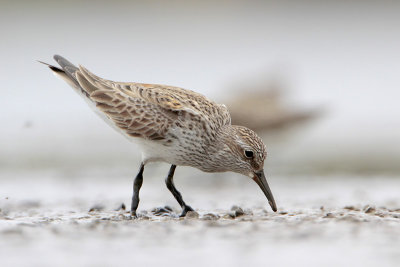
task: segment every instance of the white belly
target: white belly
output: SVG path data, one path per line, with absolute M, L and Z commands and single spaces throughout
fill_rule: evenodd
M 177 158 L 176 151 L 173 147 L 163 145 L 154 141 L 147 140 L 139 138 L 132 138 L 134 143 L 138 145 L 142 153 L 142 160 L 145 164 L 149 162 L 159 161 L 168 163 L 172 164 L 176 164 L 175 159 Z

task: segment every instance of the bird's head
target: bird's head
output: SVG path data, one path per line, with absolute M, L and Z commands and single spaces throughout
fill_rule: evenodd
M 267 198 L 273 211 L 277 211 L 275 200 L 267 182 L 264 172 L 264 164 L 267 154 L 265 145 L 259 136 L 253 131 L 245 127 L 239 126 L 230 126 L 225 136 L 225 152 L 228 156 L 227 160 L 228 168 L 231 171 L 242 174 L 251 178 L 257 183 Z

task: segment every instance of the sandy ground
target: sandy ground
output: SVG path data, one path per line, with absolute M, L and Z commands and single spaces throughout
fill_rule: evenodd
M 400 178 L 380 176 L 368 177 L 349 175 L 338 175 L 306 177 L 290 176 L 273 176 L 269 180 L 279 208 L 277 213 L 272 212 L 258 187 L 246 178 L 229 174 L 212 175 L 195 172 L 192 177 L 182 178 L 183 174 L 189 174 L 188 168 L 177 172 L 176 183 L 184 198 L 196 211 L 184 219 L 177 216 L 180 210 L 177 204 L 164 186 L 162 177 L 156 179 L 165 169 L 148 172 L 151 177 L 144 182 L 139 209 L 140 218 L 135 220 L 129 219 L 129 213 L 121 208 L 122 202 L 129 208 L 132 175 L 127 171 L 116 171 L 90 170 L 81 172 L 40 171 L 0 172 L 0 266 L 150 266 L 154 265 L 173 266 L 319 266 L 398 266 L 400 259 Z M 166 206 L 168 208 L 155 213 L 155 208 Z

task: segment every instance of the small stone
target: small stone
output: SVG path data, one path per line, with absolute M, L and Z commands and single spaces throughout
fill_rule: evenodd
M 164 205 L 164 209 L 169 210 L 171 213 L 173 210 L 170 206 L 166 205 L 165 207 Z
M 195 211 L 188 211 L 185 217 L 187 219 L 197 219 L 199 218 L 199 214 Z
M 239 217 L 244 215 L 245 214 L 242 208 L 235 205 L 233 207 L 232 205 L 231 211 L 235 212 L 234 213 L 234 217 Z
M 172 210 L 172 209 L 167 206 L 165 207 L 160 207 L 152 209 L 151 211 L 154 215 L 159 216 L 163 216 L 170 215 L 170 214 Z
M 89 212 L 100 211 L 104 210 L 104 206 L 100 204 L 97 204 L 93 206 L 89 209 Z
M 368 213 L 372 213 L 376 211 L 376 209 L 375 208 L 370 206 L 366 206 L 365 208 L 364 206 L 364 212 L 370 214 Z
M 114 210 L 117 211 L 125 211 L 126 209 L 126 207 L 124 203 L 122 203 L 119 207 Z
M 235 217 L 234 213 L 232 212 L 225 214 L 221 217 L 224 219 L 234 219 Z
M 279 212 L 280 215 L 285 215 L 289 213 L 285 211 L 284 211 Z
M 219 218 L 219 216 L 215 214 L 211 213 L 206 213 L 208 214 L 204 214 L 201 218 L 203 220 L 211 220 L 209 221 L 218 220 Z
M 230 210 L 234 211 L 242 208 L 238 207 L 240 206 L 235 205 L 233 205 Z
M 355 207 L 353 206 L 345 206 L 344 209 L 351 210 L 355 210 Z
M 326 215 L 322 218 L 335 218 L 335 216 L 331 213 L 326 213 Z
M 400 212 L 400 208 L 396 208 L 394 209 L 389 209 L 390 212 Z
M 228 215 L 231 216 L 229 217 L 233 219 L 236 218 L 236 212 L 232 211 L 231 211 L 229 213 L 228 211 Z

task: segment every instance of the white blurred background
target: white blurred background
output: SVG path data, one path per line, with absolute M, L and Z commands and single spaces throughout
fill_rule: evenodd
M 378 1 L 305 1 L 300 2 L 278 1 L 171 1 L 106 1 L 99 3 L 75 1 L 0 1 L 0 57 L 1 61 L 0 74 L 1 89 L 0 104 L 0 168 L 7 169 L 58 168 L 80 168 L 84 166 L 121 166 L 137 168 L 139 156 L 135 146 L 116 133 L 95 115 L 67 84 L 55 78 L 47 68 L 35 61 L 54 63 L 52 56 L 58 53 L 76 64 L 81 64 L 100 76 L 114 80 L 169 84 L 197 91 L 221 103 L 246 90 L 252 92 L 253 81 L 279 81 L 286 89 L 284 102 L 290 108 L 319 108 L 324 111 L 316 120 L 296 128 L 279 132 L 284 139 L 270 138 L 267 132 L 262 133 L 270 154 L 267 164 L 270 172 L 307 173 L 311 171 L 389 173 L 397 173 L 400 169 L 399 137 L 400 133 L 400 89 L 400 2 Z

